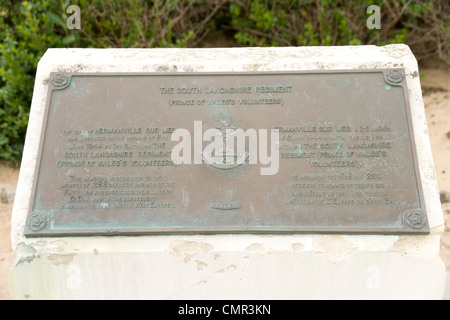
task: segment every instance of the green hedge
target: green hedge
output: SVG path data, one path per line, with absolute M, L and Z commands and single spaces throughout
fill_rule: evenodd
M 0 158 L 8 160 L 18 165 L 22 155 L 25 134 L 27 126 L 37 63 L 42 56 L 49 47 L 63 47 L 71 44 L 66 40 L 70 37 L 62 27 L 58 27 L 49 17 L 49 10 L 56 12 L 61 9 L 57 2 L 43 0 L 18 3 L 12 0 L 3 0 L 0 10 L 0 37 L 2 41 L 0 45 Z
M 259 0 L 244 0 L 231 3 L 230 8 L 232 15 L 232 24 L 237 31 L 235 37 L 239 42 L 246 45 L 269 46 L 299 46 L 344 45 L 403 43 L 408 35 L 413 31 L 412 24 L 417 24 L 421 18 L 431 13 L 434 9 L 432 3 L 423 1 L 342 1 L 337 0 L 303 1 L 295 1 L 281 0 L 270 2 Z M 370 5 L 380 5 L 382 25 L 381 29 L 367 29 L 366 21 L 373 14 L 365 12 Z
M 448 61 L 450 44 L 450 28 L 448 24 L 450 13 L 448 0 L 422 1 L 388 1 L 300 0 L 296 1 L 280 0 L 271 1 L 261 0 L 108 0 L 40 0 L 30 1 L 2 0 L 0 6 L 0 124 L 0 159 L 5 159 L 16 165 L 20 163 L 29 113 L 37 63 L 49 47 L 142 47 L 195 47 L 213 44 L 219 35 L 228 34 L 236 46 L 285 46 L 342 45 L 408 43 L 419 60 L 432 56 Z M 67 15 L 65 11 L 69 5 L 78 5 L 81 10 L 81 30 L 68 30 L 66 26 Z M 373 3 L 381 7 L 381 30 L 366 28 L 367 7 Z

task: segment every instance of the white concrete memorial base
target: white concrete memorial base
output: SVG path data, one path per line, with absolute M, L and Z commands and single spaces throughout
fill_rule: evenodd
M 38 68 L 24 153 L 12 219 L 12 241 L 15 257 L 9 277 L 13 299 L 443 299 L 446 276 L 445 267 L 439 256 L 441 235 L 444 231 L 442 214 L 425 117 L 417 63 L 409 48 L 403 44 L 388 46 L 255 48 L 203 49 L 49 49 L 41 60 Z M 431 233 L 427 235 L 342 235 L 318 234 L 284 235 L 207 235 L 133 236 L 107 237 L 101 236 L 24 238 L 24 229 L 29 204 L 47 93 L 50 72 L 191 72 L 320 70 L 393 68 L 405 67 L 421 177 Z

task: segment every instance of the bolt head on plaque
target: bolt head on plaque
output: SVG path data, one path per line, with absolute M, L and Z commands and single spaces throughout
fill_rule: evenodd
M 30 230 L 34 232 L 38 232 L 46 228 L 49 223 L 49 218 L 46 213 L 40 212 L 36 212 L 31 215 L 27 222 L 27 225 Z
M 63 73 L 57 73 L 52 76 L 51 81 L 54 87 L 58 89 L 63 89 L 70 85 L 70 77 L 67 75 Z
M 407 225 L 411 228 L 417 230 L 421 229 L 425 226 L 427 222 L 427 219 L 420 211 L 414 210 L 406 213 L 405 212 L 405 217 L 404 219 Z
M 394 69 L 386 72 L 385 77 L 385 81 L 389 84 L 395 86 L 401 85 L 401 83 L 404 79 L 404 76 L 400 70 Z

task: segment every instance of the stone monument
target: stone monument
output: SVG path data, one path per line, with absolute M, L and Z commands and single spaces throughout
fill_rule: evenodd
M 13 213 L 12 240 L 15 256 L 10 275 L 13 298 L 23 299 L 441 299 L 444 293 L 445 267 L 439 256 L 443 221 L 426 124 L 416 59 L 406 45 L 385 46 L 198 49 L 49 49 L 38 65 L 27 137 Z

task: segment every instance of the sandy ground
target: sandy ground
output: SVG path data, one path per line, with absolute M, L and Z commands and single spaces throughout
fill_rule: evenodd
M 10 235 L 10 220 L 12 209 L 12 204 L 5 204 L 0 201 L 0 300 L 10 299 L 10 293 L 8 279 L 8 275 L 9 269 L 12 263 L 12 259 L 13 255 L 11 246 Z M 0 188 L 2 187 L 6 189 L 6 190 L 17 185 L 19 170 L 6 167 L 3 162 L 0 162 Z
M 426 75 L 421 82 L 422 83 L 423 95 L 431 144 L 438 184 L 441 191 L 450 191 L 450 68 L 443 68 L 439 69 L 425 69 L 419 73 Z M 450 202 L 444 202 L 442 205 L 446 228 L 444 234 L 441 239 L 441 257 L 447 268 L 447 278 L 445 299 L 450 300 Z
M 441 67 L 440 69 L 426 69 L 420 70 L 423 94 L 435 167 L 440 190 L 450 190 L 450 76 L 450 68 Z M 10 239 L 10 217 L 12 209 L 12 204 L 5 204 L 0 202 L 0 300 L 6 300 L 10 299 L 10 294 L 8 282 L 8 271 L 11 266 L 13 257 Z M 442 239 L 443 248 L 441 256 L 446 264 L 449 271 L 450 269 L 450 202 L 443 204 L 443 210 L 446 217 L 446 232 Z M 7 167 L 0 161 L 0 187 L 7 189 L 16 185 L 18 177 L 19 170 Z M 450 289 L 450 282 L 448 286 Z
M 438 182 L 440 190 L 450 190 L 450 68 L 445 69 L 426 69 L 420 73 L 425 75 L 422 80 L 423 96 L 426 112 L 432 150 Z

